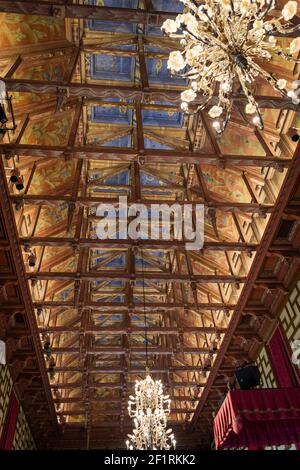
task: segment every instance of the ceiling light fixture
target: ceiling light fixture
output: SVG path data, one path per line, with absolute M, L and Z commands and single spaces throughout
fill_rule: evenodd
M 199 2 L 195 0 L 181 0 L 185 6 L 185 13 L 177 15 L 176 20 L 166 19 L 161 29 L 167 34 L 180 40 L 182 50 L 171 51 L 167 64 L 171 74 L 189 80 L 189 88 L 181 93 L 181 109 L 188 113 L 195 113 L 209 106 L 208 114 L 214 120 L 213 126 L 217 134 L 223 133 L 231 117 L 235 95 L 243 93 L 246 99 L 245 114 L 252 117 L 252 124 L 263 130 L 263 121 L 260 109 L 250 86 L 259 78 L 266 80 L 277 92 L 286 97 L 290 97 L 295 105 L 300 103 L 298 88 L 299 82 L 288 83 L 286 79 L 278 77 L 264 69 L 267 62 L 276 57 L 299 63 L 295 56 L 300 49 L 300 37 L 293 39 L 286 50 L 277 44 L 277 37 L 294 33 L 299 29 L 300 25 L 294 26 L 290 21 L 297 13 L 297 1 L 287 1 L 279 17 L 270 16 L 276 5 L 276 0 L 207 0 Z M 188 107 L 196 100 L 195 110 Z
M 141 253 L 143 280 L 143 302 L 144 306 L 146 361 L 146 375 L 145 379 L 136 381 L 135 386 L 135 396 L 129 396 L 128 407 L 129 416 L 133 418 L 134 426 L 132 434 L 128 434 L 128 439 L 126 442 L 127 449 L 132 450 L 168 450 L 176 448 L 176 441 L 171 429 L 167 429 L 167 420 L 171 410 L 171 401 L 168 395 L 163 395 L 163 385 L 161 380 L 153 380 L 150 373 L 148 358 L 148 347 L 147 320 L 145 302 L 144 257 L 143 252 Z

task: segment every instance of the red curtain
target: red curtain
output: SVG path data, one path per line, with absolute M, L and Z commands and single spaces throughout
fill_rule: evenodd
M 280 326 L 278 326 L 269 343 L 267 349 L 277 383 L 277 387 L 295 387 L 300 386 L 300 379 L 296 369 L 294 365 L 291 360 L 292 354 L 287 343 L 287 339 L 285 335 Z
M 298 447 L 300 443 L 300 396 L 298 387 L 287 387 L 289 388 L 273 389 L 235 390 L 228 392 L 226 398 L 218 412 L 214 420 L 214 432 L 216 449 L 231 449 L 246 448 L 250 450 L 263 449 L 268 446 L 274 446 L 296 444 Z
M 11 450 L 14 438 L 16 427 L 19 410 L 19 404 L 16 396 L 14 391 L 12 390 L 8 407 L 6 414 L 4 425 L 0 441 L 0 449 Z

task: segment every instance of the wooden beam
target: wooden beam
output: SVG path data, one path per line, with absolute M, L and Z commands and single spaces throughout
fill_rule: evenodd
M 236 210 L 238 212 L 257 213 L 263 216 L 264 214 L 272 212 L 273 204 L 239 203 L 241 202 L 223 202 L 215 201 L 208 204 L 210 208 L 219 209 L 225 212 L 231 212 Z M 48 205 L 59 205 L 67 203 L 73 204 L 75 199 L 70 196 L 50 195 L 38 195 L 26 194 L 20 195 L 12 194 L 10 197 L 12 202 L 21 202 L 25 204 Z M 117 207 L 120 199 L 88 196 L 90 197 L 81 196 L 76 198 L 76 202 L 80 205 L 90 207 L 95 207 L 102 203 L 111 205 Z M 187 201 L 164 200 L 163 203 L 172 206 L 176 201 L 176 204 L 183 206 L 189 202 Z M 138 201 L 148 207 L 149 207 L 153 204 L 158 204 L 158 200 L 145 199 L 145 200 Z M 201 204 L 201 201 L 194 200 L 193 204 Z
M 90 389 L 122 389 L 122 385 L 120 383 L 108 382 L 94 383 L 96 382 L 90 384 Z M 65 389 L 82 388 L 82 382 L 66 383 L 61 383 L 51 384 L 51 389 Z M 199 384 L 195 381 L 196 382 L 174 382 L 170 384 L 171 388 L 185 388 L 189 387 L 200 388 L 204 388 L 205 384 Z M 132 388 L 135 384 L 135 382 L 128 382 L 128 385 Z
M 149 85 L 147 69 L 145 57 L 145 52 L 143 39 L 139 34 L 137 43 L 138 49 L 139 67 L 140 71 L 141 83 L 143 89 L 148 89 Z
M 84 373 L 86 372 L 92 374 L 124 374 L 124 368 L 119 366 L 119 367 L 102 366 L 100 367 L 96 367 L 92 366 L 88 367 L 74 366 L 63 366 L 55 367 L 55 373 Z M 181 372 L 200 372 L 204 369 L 200 366 L 190 366 L 186 366 L 170 367 L 167 371 L 176 373 Z M 145 375 L 145 367 L 132 367 L 128 369 L 128 373 L 138 374 Z M 166 372 L 166 369 L 155 366 L 151 368 L 151 374 L 162 374 Z
M 272 167 L 278 169 L 289 167 L 291 163 L 291 158 L 286 158 L 268 157 L 252 155 L 221 155 L 198 152 L 171 150 L 144 149 L 143 154 L 143 159 L 144 163 L 168 163 L 173 164 L 194 163 L 198 163 L 217 165 L 221 164 L 227 167 L 240 165 L 238 166 Z M 20 158 L 28 156 L 42 158 L 74 158 L 109 161 L 120 161 L 123 163 L 128 162 L 139 161 L 139 154 L 136 149 L 128 148 L 105 147 L 95 146 L 67 147 L 63 146 L 29 145 L 31 144 L 2 144 L 0 146 L 2 153 L 16 153 Z
M 9 78 L 4 78 L 7 91 L 13 91 L 37 93 L 54 94 L 68 93 L 68 97 L 77 97 L 94 98 L 98 99 L 102 98 L 107 99 L 110 97 L 117 97 L 120 99 L 129 99 L 141 101 L 143 100 L 150 101 L 165 101 L 180 104 L 180 94 L 185 88 L 184 86 L 173 89 L 166 86 L 162 88 L 144 88 L 140 86 L 128 84 L 109 85 L 74 82 L 53 81 Z M 300 106 L 293 104 L 290 98 L 269 96 L 262 96 L 258 95 L 254 97 L 260 108 L 288 109 L 296 111 L 299 110 Z M 243 106 L 248 102 L 244 95 L 237 95 L 233 97 L 233 102 Z M 198 96 L 193 103 L 194 105 L 202 104 L 207 98 Z M 214 96 L 211 101 L 211 105 L 217 104 L 218 96 Z
M 100 410 L 95 407 L 91 411 L 93 416 L 93 420 L 94 420 L 99 416 L 120 416 L 121 412 L 121 409 L 112 409 L 108 408 Z M 77 410 L 72 409 L 74 410 L 68 410 L 58 411 L 57 414 L 59 416 L 73 416 L 84 415 L 85 411 L 81 409 Z M 191 414 L 195 411 L 194 410 L 190 408 L 171 408 L 171 414 L 180 414 L 182 413 L 186 414 Z
M 93 397 L 90 398 L 91 403 L 120 403 L 121 399 L 120 398 L 91 396 Z M 79 403 L 84 399 L 81 397 L 60 397 L 62 398 L 54 399 L 54 403 L 62 403 L 60 404 L 67 403 L 65 404 L 72 403 Z M 172 395 L 172 400 L 175 402 L 195 402 L 195 398 L 187 395 L 185 396 L 176 396 Z
M 178 14 L 173 12 L 162 12 L 150 10 L 135 9 L 92 5 L 84 4 L 86 5 L 73 4 L 70 2 L 58 3 L 60 2 L 48 2 L 24 0 L 16 2 L 12 2 L 8 0 L 0 0 L 0 12 L 24 14 L 43 16 L 55 17 L 63 19 L 68 18 L 91 20 L 96 20 L 118 22 L 129 22 L 159 26 L 168 18 L 173 18 Z
M 139 154 L 143 154 L 144 152 L 144 137 L 143 120 L 142 109 L 140 101 L 137 101 L 135 106 L 136 110 L 136 123 L 137 143 L 137 149 Z
M 113 249 L 111 248 L 126 249 L 135 246 L 147 249 L 154 249 L 158 248 L 162 249 L 166 249 L 184 248 L 186 242 L 182 240 L 148 240 L 142 239 L 137 241 L 129 239 L 125 240 L 118 239 L 114 240 L 104 240 L 87 238 L 69 237 L 51 237 L 47 236 L 43 237 L 35 237 L 20 237 L 19 240 L 21 245 L 26 246 L 52 246 L 57 247 L 88 248 L 102 248 Z M 226 250 L 231 251 L 255 251 L 259 245 L 255 243 L 212 241 L 204 241 L 203 250 L 212 251 Z M 278 248 L 282 251 L 291 249 L 289 245 L 283 245 Z
M 89 308 L 96 311 L 101 310 L 104 315 L 115 315 L 116 311 L 121 314 L 124 313 L 128 313 L 128 308 L 134 312 L 144 312 L 144 304 L 140 304 L 107 302 L 92 302 L 87 299 L 81 304 L 79 303 L 78 308 Z M 187 303 L 183 305 L 183 303 L 167 302 L 154 302 L 152 303 L 145 303 L 145 308 L 148 315 L 156 315 L 161 314 L 165 310 L 170 311 L 184 308 L 187 310 L 195 310 L 195 303 Z M 53 309 L 57 308 L 68 309 L 74 309 L 74 302 L 58 301 L 51 301 L 47 300 L 43 302 L 34 302 L 33 304 L 35 308 L 40 308 Z M 233 310 L 236 304 L 213 303 L 197 303 L 197 309 L 206 310 Z M 18 309 L 16 304 L 15 306 L 11 305 L 10 308 Z M 64 313 L 64 310 L 60 310 L 57 314 Z M 252 310 L 255 310 L 254 306 Z
M 88 325 L 85 330 L 85 334 L 95 334 L 99 335 L 102 334 L 114 335 L 129 334 L 135 335 L 144 333 L 145 328 L 143 327 L 132 326 L 128 327 L 118 326 L 106 326 Z M 181 332 L 184 333 L 196 334 L 201 333 L 225 333 L 227 328 L 209 327 L 193 327 L 181 326 Z M 82 326 L 52 326 L 50 325 L 45 328 L 43 327 L 39 328 L 40 333 L 46 332 L 54 334 L 59 333 L 79 332 Z M 159 327 L 148 326 L 147 330 L 149 334 L 169 335 L 170 334 L 178 335 L 179 333 L 178 327 L 157 326 Z
M 197 355 L 202 354 L 206 354 L 211 351 L 207 348 L 196 347 L 198 348 L 185 347 L 185 346 L 178 348 L 178 350 L 174 350 L 173 348 L 156 347 L 148 346 L 148 355 L 169 355 L 173 356 L 177 354 L 195 354 Z M 87 350 L 87 354 L 91 354 L 92 355 L 96 354 L 111 355 L 126 355 L 127 351 L 123 347 L 107 346 L 101 346 L 103 347 L 98 347 Z M 80 352 L 79 348 L 75 347 L 74 348 L 70 347 L 66 348 L 62 347 L 52 347 L 52 354 L 77 354 Z M 133 354 L 137 354 L 141 356 L 145 356 L 146 354 L 145 347 L 141 347 L 131 346 L 129 351 Z M 213 351 L 212 354 L 216 354 Z
M 247 278 L 246 276 L 241 276 L 233 277 L 229 275 L 196 275 L 190 276 L 187 274 L 182 274 L 159 272 L 155 273 L 145 272 L 146 273 L 136 272 L 133 276 L 121 270 L 119 271 L 90 271 L 85 273 L 67 272 L 33 272 L 25 274 L 27 279 L 34 279 L 55 280 L 59 281 L 64 280 L 84 280 L 88 281 L 103 280 L 109 280 L 119 278 L 126 280 L 138 280 L 142 279 L 155 281 L 176 282 L 183 282 L 192 281 L 196 283 L 230 283 L 245 282 Z M 278 284 L 278 280 L 271 278 L 266 278 L 262 281 L 266 284 L 270 283 L 274 284 Z

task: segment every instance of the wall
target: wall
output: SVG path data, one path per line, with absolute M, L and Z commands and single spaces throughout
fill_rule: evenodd
M 282 311 L 279 317 L 282 327 L 285 333 L 292 349 L 292 342 L 300 339 L 300 279 L 294 287 L 291 292 L 285 306 Z
M 256 364 L 258 367 L 260 371 L 261 377 L 261 382 L 262 388 L 276 388 L 277 386 L 276 381 L 268 355 L 265 347 L 263 346 L 260 351 L 257 358 L 256 359 Z
M 20 405 L 16 428 L 14 439 L 12 447 L 15 450 L 28 450 L 35 449 L 36 447 L 30 430 L 23 410 Z M 0 436 L 1 436 L 5 422 L 6 414 L 12 389 L 12 381 L 8 367 L 4 365 L 0 365 Z
M 299 279 L 292 289 L 283 308 L 279 315 L 278 319 L 286 335 L 288 341 L 292 352 L 293 349 L 293 342 L 296 340 L 300 340 L 300 281 Z M 277 386 L 276 382 L 268 356 L 266 349 L 263 345 L 256 359 L 256 363 L 260 370 L 262 383 L 262 388 L 273 388 Z M 299 369 L 300 364 L 299 362 L 298 367 Z
M 4 365 L 0 365 L 0 435 L 1 437 L 3 426 L 4 426 L 6 411 L 8 406 L 10 395 L 10 394 L 12 387 L 12 380 L 7 366 Z
M 20 407 L 16 429 L 12 448 L 15 450 L 31 450 L 36 449 L 36 447 L 30 430 L 22 407 Z

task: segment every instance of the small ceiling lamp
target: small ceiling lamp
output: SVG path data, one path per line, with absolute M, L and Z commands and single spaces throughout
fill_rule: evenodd
M 6 124 L 8 120 L 3 106 L 2 105 L 1 103 L 0 106 L 0 122 L 3 126 L 4 125 Z
M 274 57 L 279 57 L 287 61 L 300 62 L 293 56 L 300 51 L 300 37 L 293 39 L 288 48 L 284 49 L 278 45 L 276 35 L 289 35 L 299 29 L 300 25 L 294 26 L 290 21 L 297 13 L 297 1 L 287 1 L 279 17 L 271 17 L 271 11 L 276 7 L 276 0 L 206 0 L 199 2 L 192 0 L 181 0 L 185 6 L 185 13 L 177 15 L 176 20 L 167 19 L 161 29 L 172 37 L 179 38 L 182 49 L 171 52 L 169 56 L 168 65 L 171 74 L 189 80 L 189 88 L 181 93 L 181 109 L 188 113 L 197 112 L 207 107 L 209 116 L 214 119 L 213 126 L 217 134 L 223 133 L 229 121 L 234 103 L 234 95 L 239 91 L 234 84 L 238 84 L 246 99 L 245 114 L 250 116 L 254 125 L 263 130 L 263 118 L 257 102 L 251 90 L 251 86 L 259 77 L 267 81 L 277 92 L 286 97 L 290 97 L 295 106 L 300 103 L 298 88 L 300 82 L 287 83 L 285 79 L 268 72 L 264 65 Z M 196 106 L 194 110 L 188 107 L 195 101 Z
M 35 267 L 36 263 L 36 256 L 32 251 L 28 257 L 28 261 L 29 267 Z
M 299 130 L 300 130 L 299 128 L 291 127 L 290 127 L 287 133 L 287 136 L 295 143 L 299 141 L 300 137 Z
M 24 183 L 23 176 L 19 176 L 19 177 L 16 183 L 16 188 L 18 191 L 22 191 L 24 188 Z
M 54 380 L 55 376 L 55 370 L 56 362 L 53 356 L 49 356 L 51 357 L 47 357 L 47 359 L 49 362 L 48 369 L 49 375 L 51 380 Z
M 14 184 L 17 183 L 18 180 L 20 176 L 20 172 L 19 169 L 15 168 L 11 170 L 10 177 L 10 182 Z

